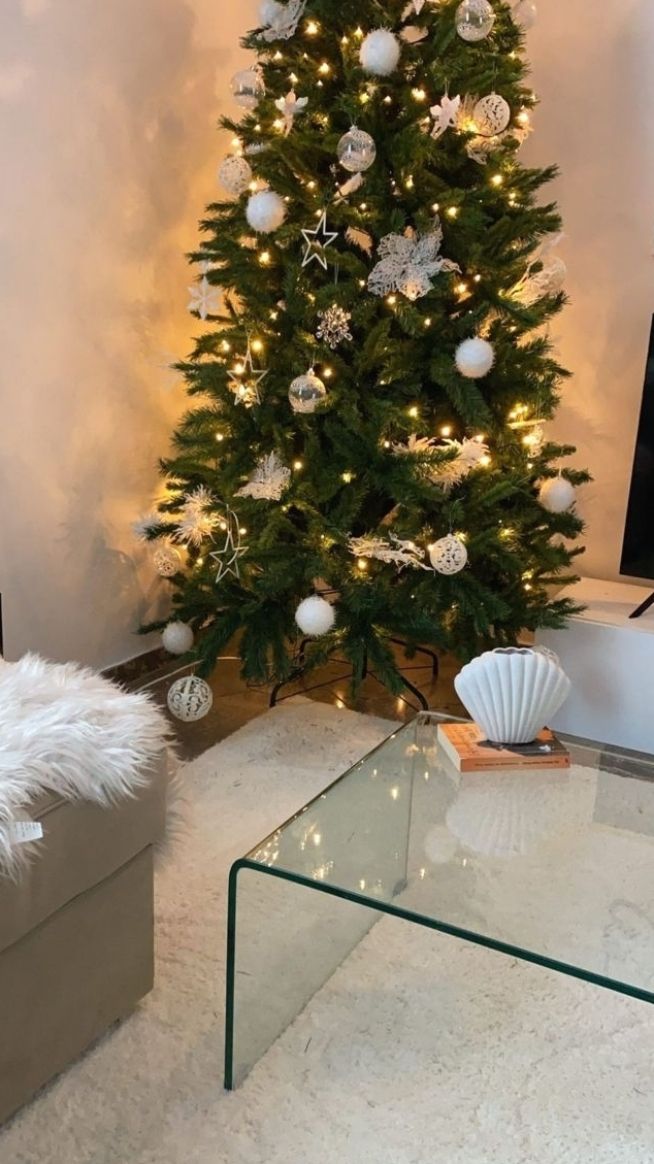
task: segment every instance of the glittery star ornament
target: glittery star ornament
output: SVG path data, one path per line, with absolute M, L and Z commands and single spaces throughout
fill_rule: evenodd
M 306 247 L 301 267 L 309 266 L 315 259 L 326 271 L 328 265 L 325 253 L 326 248 L 334 243 L 338 236 L 338 232 L 329 231 L 327 224 L 327 211 L 324 210 L 317 227 L 313 229 L 303 229 L 302 234 L 305 241 Z
M 246 356 L 237 362 L 233 371 L 229 373 L 229 386 L 235 397 L 236 401 L 248 409 L 261 404 L 261 385 L 268 373 L 268 369 L 255 369 L 253 359 L 251 347 L 248 343 Z
M 240 528 L 237 516 L 232 510 L 228 508 L 223 522 L 225 538 L 223 544 L 209 555 L 211 559 L 217 563 L 218 569 L 216 584 L 220 584 L 225 578 L 231 576 L 238 580 L 240 579 L 240 573 L 239 560 L 247 554 L 248 547 L 242 545 L 241 540 Z

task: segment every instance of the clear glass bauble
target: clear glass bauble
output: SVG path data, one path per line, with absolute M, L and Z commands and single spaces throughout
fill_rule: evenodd
M 376 158 L 377 151 L 375 142 L 370 134 L 353 126 L 340 140 L 337 147 L 338 160 L 345 170 L 351 173 L 358 173 L 368 170 L 373 164 Z
M 495 13 L 489 0 L 463 0 L 456 12 L 456 29 L 459 36 L 464 40 L 471 43 L 481 41 L 488 37 L 492 30 L 495 22 Z
M 310 369 L 307 374 L 297 377 L 292 383 L 289 390 L 289 400 L 294 413 L 309 414 L 314 412 L 318 406 L 327 397 L 327 390 L 322 380 Z
M 256 69 L 246 69 L 238 72 L 232 77 L 231 87 L 234 98 L 240 106 L 248 110 L 254 110 L 260 99 L 265 93 L 265 84 L 261 73 Z

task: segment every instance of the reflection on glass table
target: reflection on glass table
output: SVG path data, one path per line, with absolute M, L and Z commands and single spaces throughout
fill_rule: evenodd
M 452 718 L 425 712 L 394 734 L 232 867 L 230 878 L 228 935 L 225 1087 L 235 1087 L 382 915 L 390 914 L 648 1001 L 654 1001 L 654 762 L 571 744 L 572 768 L 459 774 L 438 748 L 437 725 Z

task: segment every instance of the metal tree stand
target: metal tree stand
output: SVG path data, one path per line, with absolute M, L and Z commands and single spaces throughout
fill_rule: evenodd
M 270 695 L 270 705 L 271 709 L 297 693 L 291 692 L 285 695 L 279 695 L 285 688 L 297 682 L 305 673 L 306 649 L 311 639 L 303 638 L 298 649 L 298 665 L 289 678 L 275 685 Z M 418 703 L 420 710 L 429 711 L 429 705 L 424 695 L 415 684 L 410 681 L 404 672 L 423 670 L 425 667 L 415 666 L 402 668 L 400 674 L 403 685 Z M 328 687 L 352 678 L 354 670 L 350 669 L 346 674 L 316 683 L 308 687 L 303 687 L 302 692 L 306 693 Z M 437 680 L 440 667 L 438 657 L 434 651 L 425 647 L 415 647 L 415 653 L 427 656 L 431 661 L 432 678 Z M 381 686 L 386 686 L 369 666 L 367 650 L 364 655 L 362 679 L 371 678 Z M 390 642 L 405 649 L 409 646 L 405 641 L 397 638 L 390 638 Z M 347 665 L 347 659 L 334 659 L 335 662 Z M 412 706 L 409 700 L 402 696 L 398 696 L 408 706 Z

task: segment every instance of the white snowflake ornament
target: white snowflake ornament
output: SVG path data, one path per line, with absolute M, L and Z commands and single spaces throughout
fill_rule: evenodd
M 337 304 L 333 305 L 319 314 L 320 323 L 316 333 L 316 338 L 326 343 L 333 351 L 342 343 L 348 341 L 352 341 L 353 337 L 350 331 L 351 314 Z
M 282 462 L 275 451 L 259 461 L 248 483 L 237 491 L 237 496 L 248 497 L 260 500 L 280 500 L 291 479 L 291 471 Z
M 222 289 L 209 283 L 205 273 L 198 283 L 188 288 L 191 298 L 188 304 L 189 312 L 196 314 L 204 321 L 211 315 L 215 315 L 219 313 L 221 307 Z
M 381 240 L 378 250 L 381 259 L 371 273 L 368 280 L 368 288 L 374 294 L 382 297 L 394 292 L 399 292 L 412 302 L 423 297 L 433 289 L 432 278 L 443 271 L 449 272 L 460 271 L 460 267 L 440 254 L 440 247 L 444 236 L 439 223 L 428 235 L 420 236 L 411 231 L 404 235 L 391 234 Z

